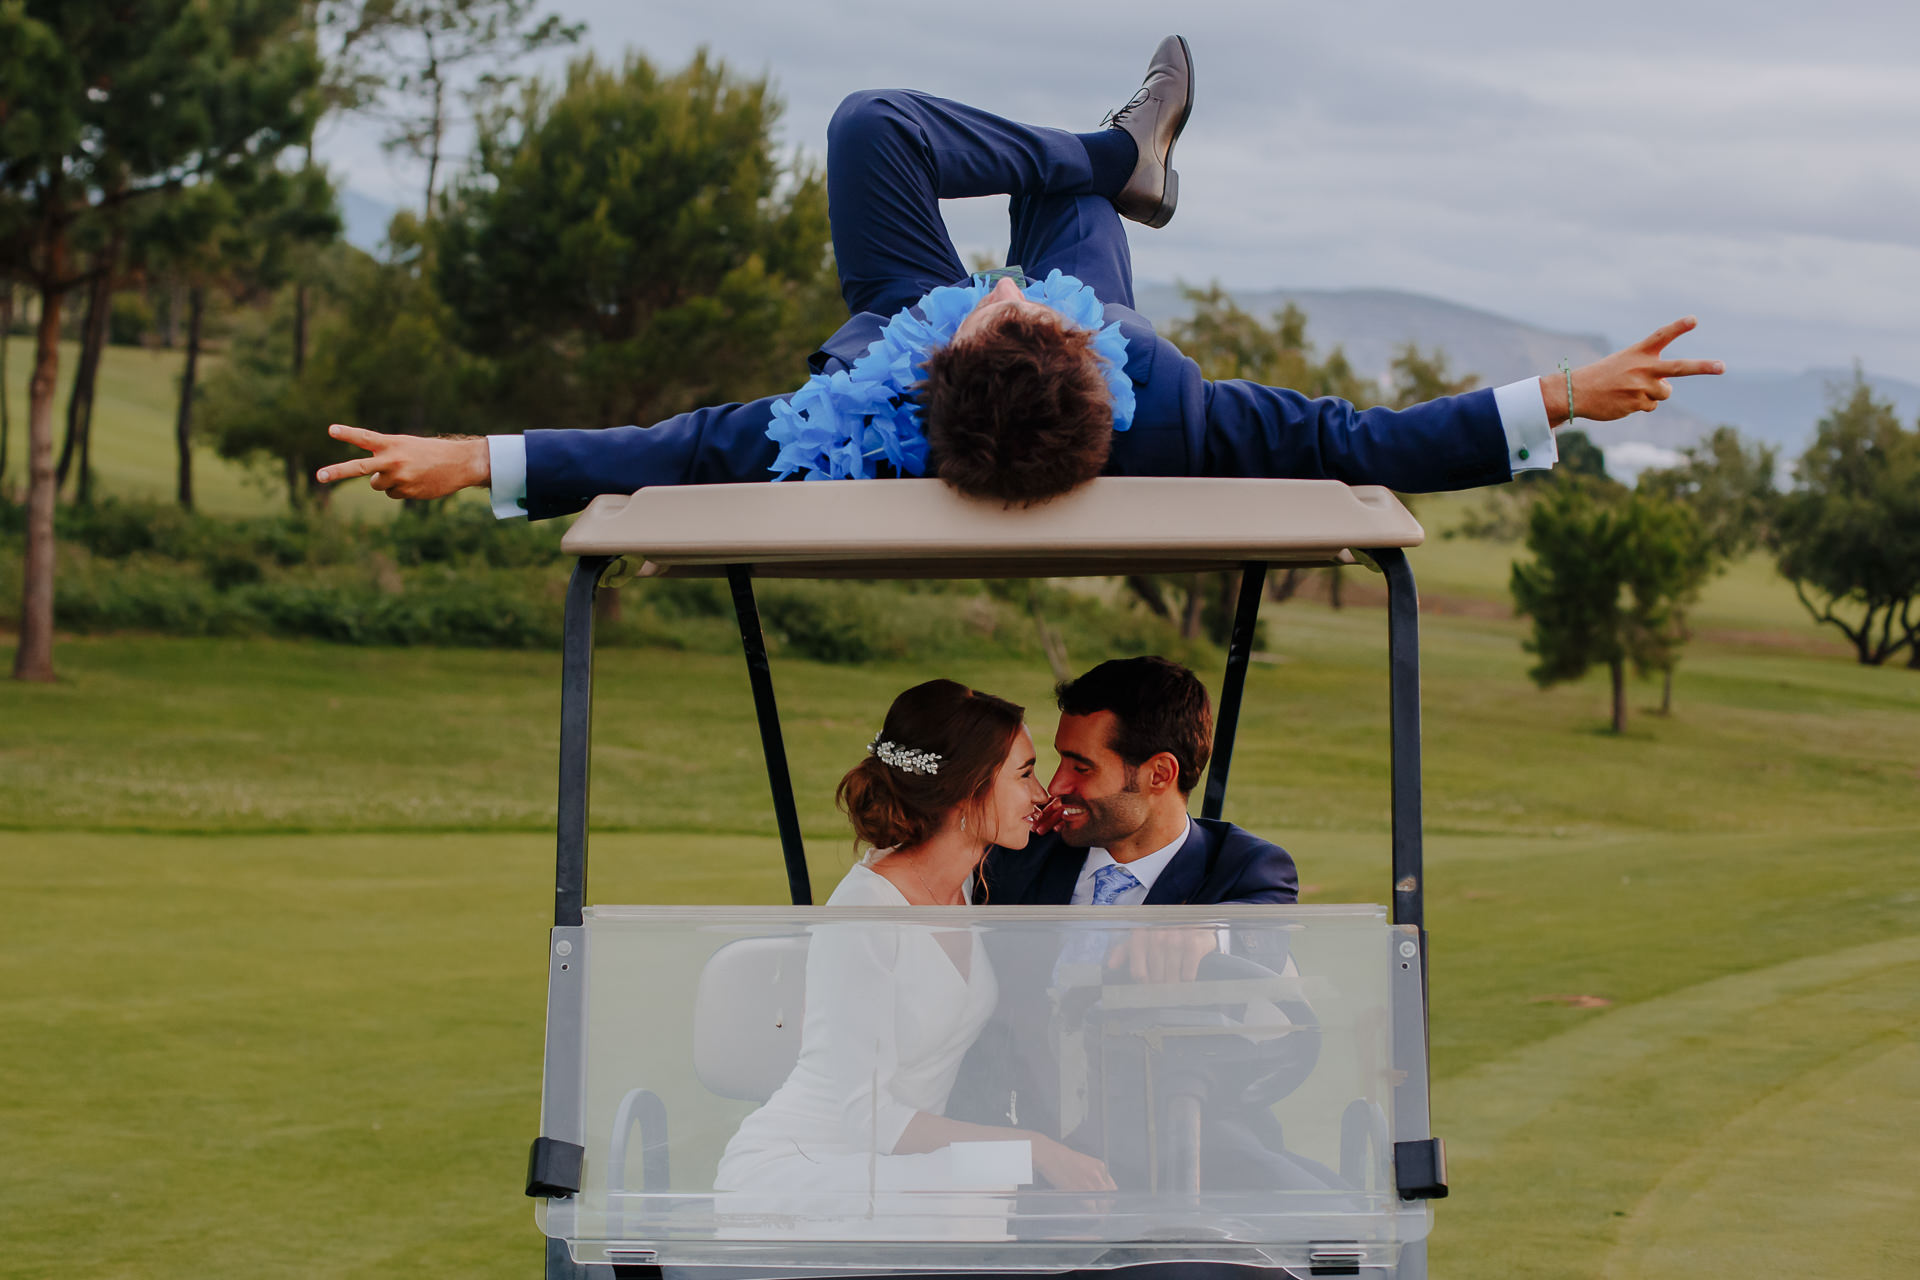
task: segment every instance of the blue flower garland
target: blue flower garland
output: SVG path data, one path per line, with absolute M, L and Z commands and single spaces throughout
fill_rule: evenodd
M 812 376 L 792 397 L 775 403 L 767 435 L 781 447 L 771 468 L 777 481 L 802 470 L 806 480 L 872 478 L 882 457 L 901 475 L 921 476 L 926 470 L 929 447 L 922 430 L 920 410 L 908 393 L 922 378 L 927 353 L 950 342 L 960 324 L 994 284 L 977 276 L 970 284 L 936 288 L 919 301 L 920 316 L 905 308 L 885 324 L 878 339 L 848 369 Z M 1095 331 L 1092 343 L 1112 398 L 1115 432 L 1129 429 L 1135 410 L 1135 392 L 1125 370 L 1127 346 L 1118 322 L 1104 323 L 1104 308 L 1091 287 L 1056 269 L 1044 281 L 1025 285 L 1023 296 L 1049 306 L 1074 326 Z

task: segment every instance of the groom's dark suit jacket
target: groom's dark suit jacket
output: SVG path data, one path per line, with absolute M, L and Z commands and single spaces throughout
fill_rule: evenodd
M 1207 476 L 1335 479 L 1350 484 L 1382 484 L 1406 493 L 1457 490 L 1504 482 L 1512 477 L 1508 446 L 1492 390 L 1484 388 L 1398 410 L 1377 407 L 1361 410 L 1346 401 L 1238 380 L 1204 380 L 1198 364 L 1156 333 L 1144 316 L 1128 307 L 1109 302 L 1105 318 L 1118 322 L 1129 346 L 1126 370 L 1135 387 L 1137 406 L 1131 430 L 1115 434 L 1106 475 Z M 775 402 L 785 396 L 697 409 L 650 426 L 526 432 L 527 514 L 537 519 L 578 511 L 597 495 L 659 485 L 766 481 L 778 447 L 766 435 Z M 813 373 L 847 369 L 875 340 L 889 317 L 865 311 L 852 317 L 809 361 Z
M 1298 883 L 1294 861 L 1284 849 L 1228 822 L 1193 818 L 1188 838 L 1162 871 L 1144 901 L 1147 905 L 1239 903 L 1291 903 L 1297 901 Z M 1038 836 L 1023 850 L 992 849 L 983 869 L 988 905 L 1067 905 L 1085 862 L 1088 850 L 1066 845 L 1057 835 Z
M 1047 992 L 1054 956 L 1024 955 L 1011 933 L 991 952 L 1001 987 L 1000 1009 L 964 1059 L 946 1114 L 979 1123 L 1020 1126 L 1063 1137 L 1058 1128 L 1059 1069 L 1048 1031 Z M 1188 838 L 1156 879 L 1143 905 L 1246 903 L 1291 903 L 1297 900 L 1298 882 L 1294 861 L 1284 849 L 1227 822 L 1194 818 Z M 992 849 L 982 871 L 987 905 L 1068 905 L 1088 852 L 1050 835 L 1035 838 L 1025 850 Z

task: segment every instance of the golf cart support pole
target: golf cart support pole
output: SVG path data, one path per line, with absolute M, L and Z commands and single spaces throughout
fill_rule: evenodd
M 792 903 L 797 906 L 811 905 L 812 897 L 796 803 L 772 683 L 768 658 L 752 585 L 752 566 L 744 564 L 729 564 L 726 570 L 742 641 L 757 716 Z
M 608 556 L 580 556 L 570 580 L 565 602 L 554 925 L 575 927 L 582 923 L 586 871 L 595 596 L 600 581 L 615 558 Z
M 1418 614 L 1418 599 L 1412 573 L 1403 549 L 1391 548 L 1368 552 L 1387 580 L 1388 596 L 1393 909 L 1393 922 L 1419 927 L 1424 943 L 1424 898 L 1422 828 L 1422 784 Z
M 527 1195 L 566 1198 L 579 1190 L 585 1146 L 579 1120 L 582 1082 L 578 1071 L 560 1071 L 552 1053 L 557 1024 L 565 1035 L 575 1035 L 584 1017 L 584 992 L 573 954 L 581 942 L 586 874 L 595 595 L 601 580 L 616 558 L 604 555 L 580 556 L 570 579 L 565 603 L 554 913 L 554 930 L 549 943 L 548 1054 L 543 1073 L 542 1125 L 529 1154 Z M 548 1280 L 578 1280 L 586 1274 L 570 1257 L 564 1240 L 550 1237 L 545 1243 L 544 1273 Z M 570 1203 L 557 1212 L 572 1212 Z
M 1202 818 L 1217 819 L 1221 818 L 1244 690 L 1267 573 L 1267 564 L 1254 562 L 1243 566 L 1236 610 L 1229 641 L 1227 664 L 1215 722 L 1215 736 L 1202 809 Z

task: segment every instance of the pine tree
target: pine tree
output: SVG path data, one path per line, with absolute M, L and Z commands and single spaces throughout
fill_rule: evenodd
M 10 275 L 28 280 L 42 295 L 29 397 L 27 542 L 20 640 L 13 667 L 16 679 L 52 680 L 55 488 L 52 413 L 63 300 L 112 263 L 83 263 L 75 248 L 123 227 L 138 203 L 172 198 L 194 186 L 271 166 L 283 149 L 310 136 L 320 64 L 306 22 L 307 0 L 156 0 L 130 5 L 117 0 L 13 0 L 0 6 L 0 258 Z

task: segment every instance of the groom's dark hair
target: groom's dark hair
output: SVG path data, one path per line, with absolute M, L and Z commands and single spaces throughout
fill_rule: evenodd
M 1044 316 L 1012 314 L 976 334 L 931 352 L 924 365 L 925 379 L 916 389 L 930 448 L 930 471 L 965 495 L 1031 506 L 1060 495 L 1101 473 L 1110 454 L 1113 432 L 1113 401 L 1089 332 Z
M 1109 746 L 1130 769 L 1136 769 L 1162 751 L 1173 756 L 1179 767 L 1177 786 L 1182 795 L 1191 794 L 1210 758 L 1212 730 L 1211 703 L 1203 682 L 1188 668 L 1156 655 L 1106 661 L 1074 680 L 1062 682 L 1056 687 L 1056 703 L 1063 714 L 1082 716 L 1102 711 L 1112 712 L 1117 721 Z

